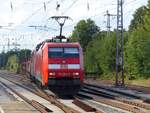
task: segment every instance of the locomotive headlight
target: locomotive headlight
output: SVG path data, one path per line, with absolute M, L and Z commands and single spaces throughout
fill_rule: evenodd
M 79 74 L 80 73 L 77 72 L 73 73 L 73 75 L 78 76 Z
M 52 74 L 52 72 L 48 74 L 51 76 L 56 74 L 53 72 Z

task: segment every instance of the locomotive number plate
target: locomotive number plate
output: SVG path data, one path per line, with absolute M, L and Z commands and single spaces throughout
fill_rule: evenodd
M 68 65 L 66 64 L 61 64 L 61 69 L 67 69 L 68 67 Z

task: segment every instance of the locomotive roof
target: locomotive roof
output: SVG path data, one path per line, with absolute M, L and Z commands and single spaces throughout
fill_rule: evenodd
M 70 43 L 72 42 L 66 43 L 59 43 L 47 42 L 49 43 L 45 43 L 49 45 L 47 46 L 76 46 L 76 47 L 80 45 L 78 42 L 74 42 Z
M 59 37 L 61 36 L 57 36 L 51 39 L 47 39 L 42 42 L 38 44 L 37 43 L 36 50 L 37 51 L 38 51 L 40 47 L 46 45 L 44 44 L 48 44 L 50 46 L 56 46 L 54 47 L 59 46 L 65 46 L 63 47 L 68 46 L 77 47 L 78 46 L 79 48 L 80 44 L 77 42 L 69 42 L 69 39 L 64 36 Z M 66 39 L 66 42 L 61 41 L 64 39 Z M 58 40 L 57 41 L 57 39 L 58 39 Z
M 80 44 L 77 42 L 69 42 L 65 43 L 59 42 L 55 43 L 57 42 L 41 42 L 43 43 L 39 43 L 36 47 L 36 51 L 38 51 L 40 47 L 45 45 L 46 43 L 48 46 L 55 47 L 61 46 L 66 47 L 68 46 L 73 47 L 80 47 Z

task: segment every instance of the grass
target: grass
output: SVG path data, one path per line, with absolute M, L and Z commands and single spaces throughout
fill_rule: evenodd
M 8 60 L 7 64 L 6 69 L 10 71 L 17 72 L 18 67 L 17 60 L 17 56 L 15 55 L 13 55 L 9 57 Z
M 144 79 L 130 80 L 126 80 L 125 83 L 128 84 L 141 86 L 150 87 L 150 78 L 148 79 Z
M 127 78 L 125 78 L 125 84 L 134 85 L 135 85 L 141 86 L 150 87 L 150 78 L 148 79 L 139 78 L 134 80 L 130 80 Z M 107 75 L 104 75 L 98 76 L 97 80 L 101 81 L 104 82 L 102 81 L 107 81 L 111 83 L 114 83 L 115 81 L 115 74 L 111 74 Z

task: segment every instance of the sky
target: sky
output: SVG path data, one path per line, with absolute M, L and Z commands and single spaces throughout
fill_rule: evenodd
M 70 36 L 72 32 L 75 25 L 82 19 L 86 19 L 90 18 L 95 21 L 96 25 L 100 27 L 101 30 L 107 30 L 106 27 L 106 19 L 107 19 L 105 15 L 107 10 L 108 10 L 110 14 L 112 14 L 116 15 L 117 13 L 117 0 L 0 0 L 0 52 L 3 51 L 7 52 L 9 50 L 15 48 L 15 43 L 19 49 L 33 49 L 36 45 L 38 43 L 45 39 L 53 37 L 59 34 L 59 27 L 58 23 L 54 20 L 49 17 L 56 16 L 58 16 L 63 15 L 68 16 L 72 19 L 66 21 L 65 26 L 64 24 L 63 34 L 66 36 Z M 133 17 L 132 15 L 133 15 L 136 9 L 143 5 L 146 5 L 148 0 L 124 0 L 123 8 L 124 18 L 124 28 L 127 29 Z M 115 28 L 116 28 L 116 17 L 111 17 L 111 30 Z M 39 27 L 35 29 L 34 27 L 29 27 L 31 26 L 46 26 L 47 28 L 43 27 Z M 59 6 L 61 7 L 57 8 L 57 4 L 61 5 Z M 8 48 L 8 42 L 10 46 Z

